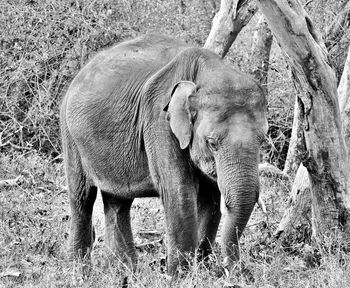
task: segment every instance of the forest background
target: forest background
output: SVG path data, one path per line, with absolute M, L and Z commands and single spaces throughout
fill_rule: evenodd
M 95 248 L 96 262 L 89 279 L 82 279 L 80 271 L 85 267 L 78 263 L 68 263 L 65 258 L 65 251 L 69 219 L 68 202 L 62 165 L 58 119 L 60 102 L 69 83 L 86 62 L 96 53 L 121 41 L 149 32 L 164 34 L 181 39 L 198 46 L 203 46 L 209 34 L 214 16 L 220 6 L 220 1 L 210 0 L 195 1 L 189 0 L 100 1 L 42 0 L 4 0 L 0 5 L 0 24 L 2 36 L 0 42 L 0 179 L 15 179 L 15 185 L 3 185 L 0 194 L 0 263 L 0 286 L 9 287 L 77 287 L 93 287 L 110 286 L 119 282 L 118 273 L 102 261 L 103 237 L 99 237 Z M 249 287 L 350 287 L 350 271 L 349 242 L 341 235 L 329 239 L 328 249 L 319 250 L 310 246 L 310 227 L 305 223 L 297 227 L 293 237 L 275 239 L 274 233 L 287 203 L 291 185 L 290 180 L 263 177 L 261 181 L 262 195 L 268 210 L 267 217 L 257 208 L 242 238 L 242 257 L 252 272 L 254 279 L 239 278 L 234 280 L 241 285 Z M 263 150 L 263 160 L 283 169 L 291 136 L 295 90 L 288 66 L 278 45 L 274 40 L 271 52 L 267 87 L 269 131 Z M 166 280 L 162 273 L 164 269 L 161 259 L 165 253 L 162 241 L 164 232 L 162 211 L 158 200 L 142 200 L 134 203 L 133 224 L 136 241 L 140 251 L 141 272 L 131 287 L 145 287 L 165 284 Z M 306 10 L 326 41 L 328 28 L 336 21 L 344 1 L 313 0 L 303 2 Z M 259 15 L 255 15 L 248 25 L 242 30 L 225 59 L 243 71 L 250 72 L 250 62 L 252 41 Z M 213 259 L 212 268 L 199 267 L 178 284 L 189 287 L 222 287 L 218 259 Z M 350 41 L 350 34 L 347 30 L 342 38 L 331 44 L 329 59 L 340 80 Z

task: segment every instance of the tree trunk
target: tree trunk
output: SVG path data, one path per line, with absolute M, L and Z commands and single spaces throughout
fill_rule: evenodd
M 305 139 L 308 156 L 303 157 L 302 162 L 309 172 L 311 185 L 312 197 L 313 235 L 314 240 L 323 241 L 323 235 L 336 225 L 346 223 L 350 206 L 349 196 L 350 174 L 350 163 L 342 131 L 342 126 L 340 120 L 340 113 L 338 104 L 335 73 L 327 63 L 325 45 L 302 6 L 297 0 L 258 0 L 257 5 L 265 16 L 273 33 L 286 55 L 299 91 L 299 96 L 302 106 Z M 336 211 L 336 219 L 333 218 Z
M 329 58 L 333 66 L 334 65 L 339 66 L 339 59 L 335 61 L 341 53 L 339 51 L 340 47 L 337 47 L 340 41 L 345 34 L 346 30 L 350 27 L 350 1 L 345 1 L 342 5 L 341 10 L 339 14 L 328 28 L 324 34 L 325 44 L 326 47 L 329 52 Z M 293 177 L 297 170 L 300 163 L 299 156 L 304 152 L 299 150 L 301 147 L 300 145 L 303 141 L 303 130 L 301 126 L 302 124 L 301 118 L 304 117 L 300 113 L 301 111 L 297 105 L 297 98 L 296 101 L 294 114 L 292 134 L 290 140 L 288 152 L 284 169 L 284 172 Z M 342 68 L 337 67 L 337 74 L 339 75 L 338 71 Z M 347 145 L 348 149 L 350 146 Z M 338 82 L 340 78 L 339 76 Z
M 273 37 L 270 29 L 263 15 L 259 19 L 256 30 L 253 36 L 253 40 L 252 49 L 250 57 L 250 61 L 249 65 L 251 70 L 251 74 L 253 74 L 256 80 L 259 82 L 265 93 L 266 96 L 268 92 L 267 89 L 267 82 L 269 65 L 269 61 L 271 48 Z
M 283 232 L 286 235 L 290 235 L 297 226 L 304 223 L 311 223 L 311 195 L 310 186 L 309 175 L 306 168 L 301 163 L 297 171 L 294 183 L 292 189 L 289 202 L 286 209 L 284 214 L 274 235 L 278 238 Z
M 292 177 L 296 175 L 298 169 L 301 162 L 302 156 L 305 152 L 306 148 L 305 147 L 305 141 L 303 127 L 303 116 L 302 111 L 303 113 L 302 103 L 298 95 L 295 100 L 294 112 L 292 132 L 287 155 L 283 172 L 288 175 Z
M 350 149 L 350 49 L 349 49 L 342 76 L 338 87 L 339 107 L 340 109 L 341 119 L 343 126 L 343 131 L 346 144 L 349 153 Z
M 277 236 L 283 233 L 288 235 L 293 232 L 291 228 L 300 224 L 305 217 L 300 218 L 300 215 L 309 215 L 309 207 L 311 204 L 311 198 L 309 186 L 308 175 L 305 166 L 300 166 L 298 172 L 295 177 L 295 184 L 291 193 L 291 198 L 276 233 Z M 338 88 L 338 97 L 341 119 L 343 126 L 343 131 L 348 152 L 350 148 L 350 49 L 349 49 L 345 65 Z M 294 115 L 292 134 L 285 167 L 284 172 L 289 175 L 293 176 L 294 169 L 298 169 L 300 162 L 300 156 L 305 150 L 304 146 L 295 143 L 303 143 L 302 115 L 301 114 L 302 109 L 297 105 L 298 99 L 297 97 Z M 350 1 L 346 4 L 349 8 Z M 299 173 L 300 168 L 303 172 Z
M 213 19 L 213 23 L 212 28 L 204 46 L 204 48 L 210 49 L 218 54 L 223 58 L 224 58 L 232 44 L 243 27 L 248 24 L 251 19 L 257 10 L 257 8 L 254 2 L 249 0 L 240 0 L 236 1 L 232 0 L 221 0 L 220 9 Z M 233 4 L 238 3 L 235 5 Z

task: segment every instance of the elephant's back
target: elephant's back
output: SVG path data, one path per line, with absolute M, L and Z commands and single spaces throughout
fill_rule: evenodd
M 85 171 L 97 186 L 106 190 L 112 190 L 112 187 L 121 187 L 124 182 L 119 179 L 121 175 L 134 183 L 138 183 L 138 187 L 144 187 L 141 180 L 149 176 L 148 168 L 143 151 L 137 151 L 140 146 L 139 132 L 140 128 L 136 122 L 139 105 L 139 96 L 145 81 L 173 59 L 187 45 L 183 43 L 163 36 L 147 35 L 136 39 L 122 43 L 99 53 L 81 70 L 72 82 L 63 101 L 61 112 L 61 125 L 70 141 L 74 142 L 79 152 Z M 143 190 L 149 190 L 147 184 Z
M 71 86 L 85 88 L 87 83 L 102 84 L 98 81 L 104 81 L 104 86 L 114 86 L 118 84 L 128 83 L 141 75 L 146 75 L 160 69 L 170 61 L 175 55 L 188 46 L 188 45 L 178 40 L 175 40 L 165 36 L 161 36 L 150 34 L 118 44 L 116 46 L 100 52 L 80 71 L 73 81 Z
M 74 124 L 77 117 L 81 117 L 92 116 L 89 114 L 98 114 L 103 111 L 111 113 L 118 107 L 131 109 L 137 101 L 137 94 L 149 77 L 150 77 L 174 58 L 174 56 L 187 47 L 186 43 L 163 36 L 159 36 L 150 34 L 128 41 L 124 42 L 101 52 L 91 59 L 89 63 L 79 72 L 72 82 L 65 96 L 63 109 L 67 121 Z
M 128 41 L 124 42 L 101 52 L 91 59 L 89 63 L 79 72 L 72 82 L 66 94 L 68 110 L 70 106 L 79 107 L 92 101 L 94 105 L 102 101 L 103 102 L 119 101 L 120 99 L 125 98 L 123 94 L 128 94 L 128 97 L 132 97 L 134 92 L 152 75 L 173 59 L 175 55 L 188 46 L 181 41 L 172 39 L 168 37 L 150 34 Z
M 154 62 L 154 64 L 161 66 L 168 62 L 178 53 L 185 48 L 189 47 L 189 45 L 179 40 L 170 38 L 164 35 L 146 34 L 146 35 L 124 42 L 113 47 L 106 52 L 111 55 L 115 59 L 117 63 L 127 61 L 136 62 Z M 137 67 L 133 67 L 134 69 Z

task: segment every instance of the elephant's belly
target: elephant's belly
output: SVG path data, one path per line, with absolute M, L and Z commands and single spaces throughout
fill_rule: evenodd
M 99 188 L 104 192 L 107 192 L 121 198 L 130 199 L 142 197 L 158 197 L 159 195 L 154 186 L 150 177 L 150 176 L 141 179 L 135 180 L 128 182 L 121 181 L 117 181 L 113 179 L 103 179 L 101 182 L 101 179 L 93 179 L 95 185 Z
M 83 160 L 84 169 L 88 176 L 95 186 L 106 192 L 113 194 L 118 197 L 126 198 L 149 197 L 158 197 L 159 195 L 155 188 L 149 172 L 147 161 L 143 162 L 133 163 L 131 158 L 119 161 L 112 157 L 109 159 L 105 158 L 102 162 L 100 157 L 93 160 Z

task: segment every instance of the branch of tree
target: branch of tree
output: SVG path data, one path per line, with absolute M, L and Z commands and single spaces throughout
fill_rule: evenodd
M 314 1 L 315 0 L 311 0 L 307 1 L 304 5 L 304 7 L 306 7 Z
M 221 0 L 220 9 L 215 16 L 213 20 L 212 28 L 204 46 L 204 47 L 217 53 L 223 58 L 227 53 L 232 44 L 243 27 L 248 24 L 251 19 L 257 11 L 257 7 L 255 1 L 239 0 L 235 6 L 232 0 Z
M 335 17 L 334 16 L 334 21 L 332 23 L 326 30 L 324 36 L 325 41 L 325 45 L 328 51 L 332 49 L 342 38 L 350 26 L 350 1 L 348 1 L 344 6 L 340 14 Z

